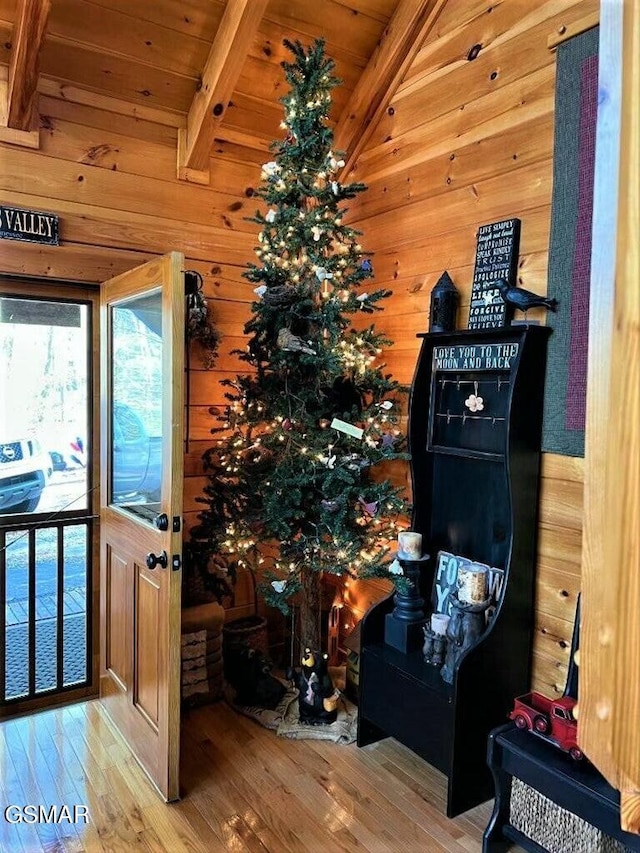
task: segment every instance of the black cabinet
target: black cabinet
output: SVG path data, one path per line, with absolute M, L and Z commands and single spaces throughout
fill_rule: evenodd
M 557 835 L 558 830 L 567 831 L 567 825 L 559 810 L 563 810 L 603 832 L 609 838 L 591 849 L 606 850 L 622 849 L 610 843 L 613 838 L 626 850 L 640 853 L 640 837 L 620 830 L 620 795 L 588 761 L 575 762 L 565 753 L 529 732 L 518 730 L 512 722 L 492 730 L 488 743 L 488 762 L 495 780 L 495 802 L 493 814 L 483 837 L 483 853 L 504 853 L 515 844 L 532 853 L 545 853 L 546 849 L 522 831 L 527 823 L 530 829 L 542 829 L 540 816 L 534 821 L 518 814 L 518 809 L 511 802 L 512 785 L 517 781 L 540 793 L 558 807 L 555 814 L 557 825 L 553 825 L 552 812 L 545 814 L 544 829 L 550 836 Z M 564 837 L 563 841 L 565 850 L 587 849 L 583 838 Z
M 391 734 L 448 776 L 447 816 L 454 816 L 493 796 L 493 785 L 486 763 L 486 742 L 491 729 L 505 720 L 515 697 L 529 689 L 543 384 L 549 328 L 523 325 L 495 330 L 475 330 L 421 335 L 422 345 L 410 397 L 409 426 L 414 509 L 411 529 L 421 532 L 430 570 L 424 570 L 422 596 L 435 608 L 434 569 L 441 550 L 504 570 L 504 580 L 494 613 L 479 641 L 458 660 L 452 685 L 444 682 L 438 669 L 424 663 L 421 648 L 404 653 L 384 643 L 384 617 L 394 609 L 392 595 L 375 605 L 362 621 L 361 639 L 358 745 L 362 746 Z

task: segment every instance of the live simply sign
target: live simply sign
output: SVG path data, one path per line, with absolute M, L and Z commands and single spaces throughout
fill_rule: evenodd
M 502 343 L 500 344 L 480 344 L 441 346 L 436 346 L 433 351 L 433 370 L 438 371 L 487 370 L 510 370 L 513 359 L 518 355 L 519 343 Z
M 0 205 L 0 237 L 10 239 L 54 245 L 59 245 L 58 217 L 53 214 L 30 210 L 12 208 Z

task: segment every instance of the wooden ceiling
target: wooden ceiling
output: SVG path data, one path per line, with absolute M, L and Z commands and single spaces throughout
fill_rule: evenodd
M 350 166 L 366 137 L 366 129 L 388 104 L 393 88 L 444 5 L 442 0 L 153 0 L 0 0 L 0 130 L 4 141 L 20 140 L 20 134 L 37 134 L 37 93 L 135 116 L 178 128 L 178 177 L 208 184 L 217 139 L 236 149 L 238 159 L 262 160 L 272 139 L 279 137 L 282 109 L 278 100 L 286 91 L 280 62 L 290 56 L 282 44 L 283 37 L 307 43 L 322 35 L 343 85 L 335 91 L 332 116 L 336 133 L 336 147 L 348 153 Z

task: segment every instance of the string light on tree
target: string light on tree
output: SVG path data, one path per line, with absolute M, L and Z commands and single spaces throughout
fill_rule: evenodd
M 334 149 L 329 118 L 332 90 L 338 85 L 332 60 L 326 57 L 322 39 L 307 48 L 285 40 L 293 60 L 282 64 L 290 90 L 283 100 L 285 138 L 272 145 L 273 158 L 263 164 L 256 196 L 265 206 L 254 215 L 259 245 L 245 275 L 254 286 L 255 299 L 246 329 L 248 348 L 235 352 L 252 370 L 224 382 L 228 403 L 214 430 L 222 441 L 203 456 L 208 477 L 199 524 L 191 535 L 203 555 L 215 553 L 225 559 L 230 575 L 245 563 L 255 570 L 262 559 L 266 568 L 260 589 L 266 602 L 287 612 L 293 595 L 299 600 L 301 644 L 319 649 L 320 581 L 323 573 L 349 577 L 391 577 L 389 551 L 407 507 L 400 489 L 371 472 L 379 462 L 406 457 L 399 432 L 393 443 L 382 439 L 399 423 L 398 395 L 404 391 L 378 364 L 381 351 L 391 343 L 372 326 L 355 330 L 350 317 L 378 311 L 390 291 L 372 287 L 373 267 L 359 242 L 360 234 L 345 222 L 343 204 L 367 189 L 362 183 L 345 183 L 340 173 L 346 162 Z

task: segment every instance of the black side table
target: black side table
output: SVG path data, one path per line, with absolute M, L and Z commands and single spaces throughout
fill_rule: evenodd
M 505 853 L 514 842 L 531 853 L 545 853 L 544 848 L 510 825 L 510 806 L 512 779 L 516 778 L 537 791 L 562 808 L 582 819 L 624 845 L 630 851 L 640 851 L 640 836 L 622 831 L 620 827 L 620 795 L 588 761 L 575 762 L 569 756 L 530 732 L 518 730 L 512 722 L 492 730 L 488 740 L 488 763 L 495 781 L 495 801 L 493 813 L 483 836 L 483 853 Z

